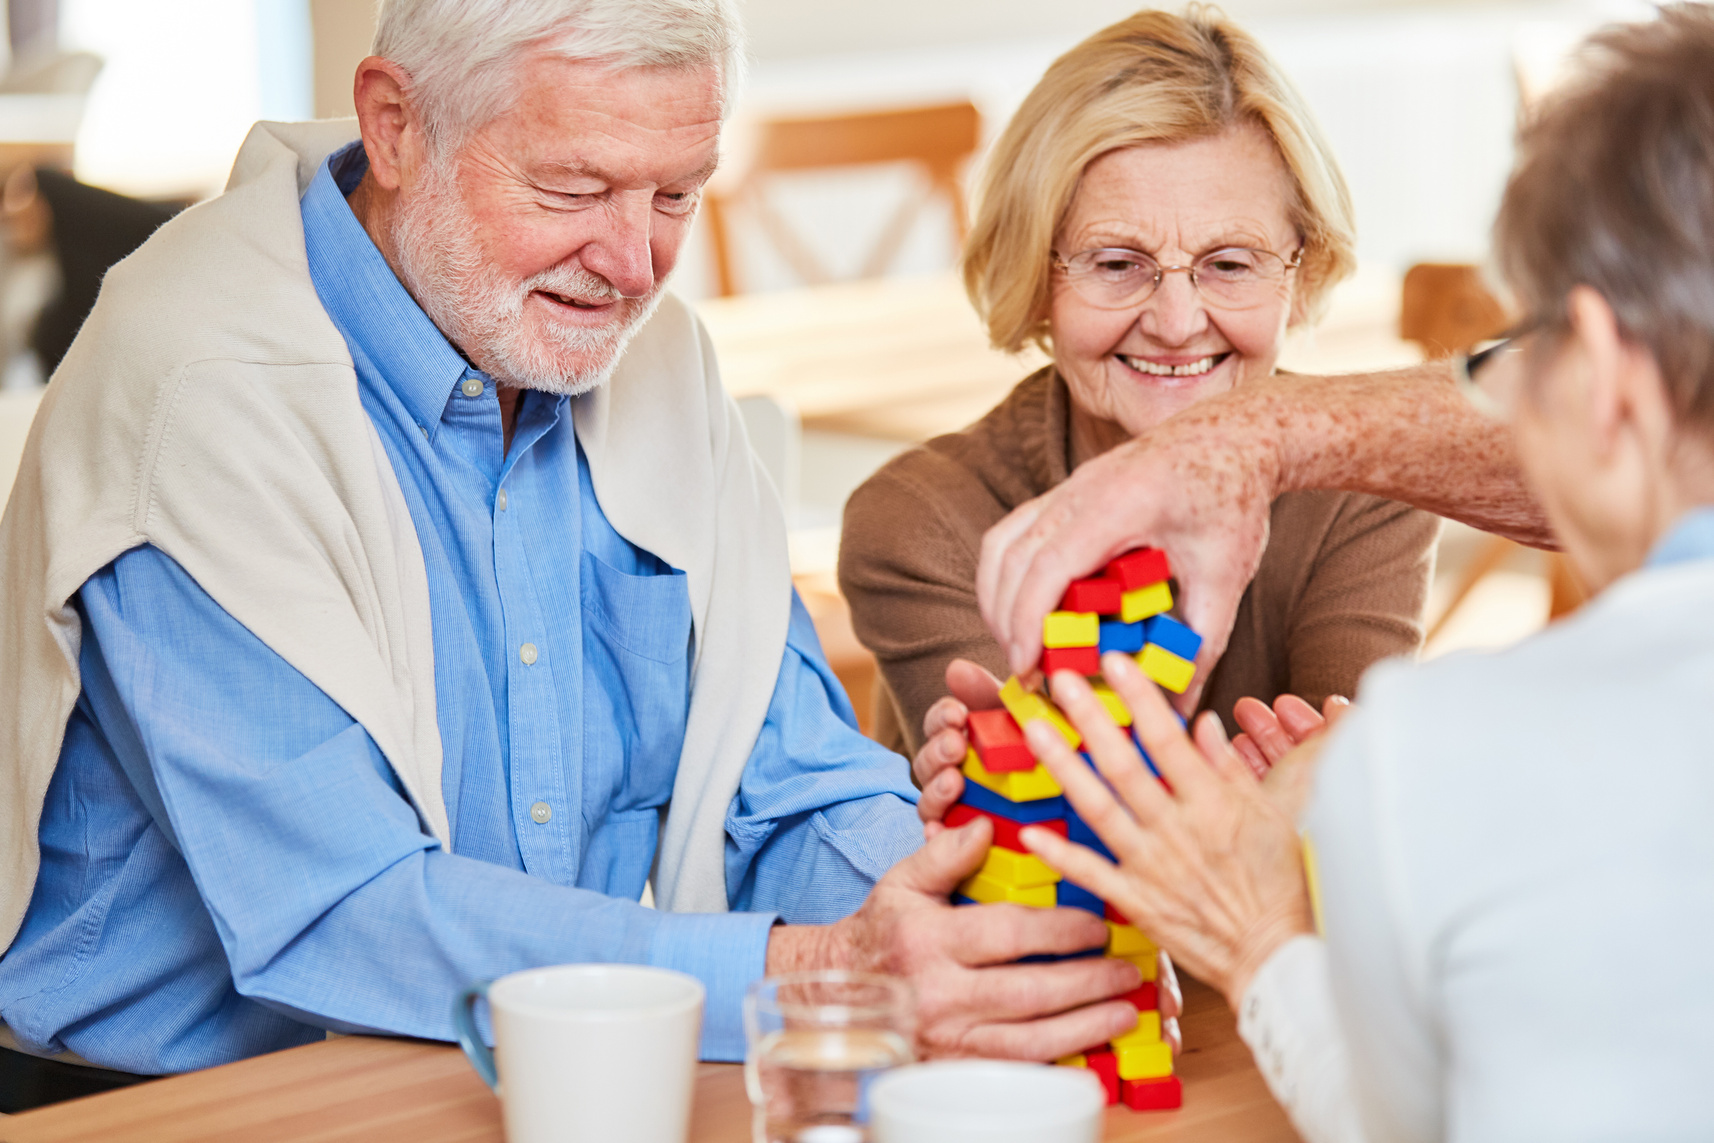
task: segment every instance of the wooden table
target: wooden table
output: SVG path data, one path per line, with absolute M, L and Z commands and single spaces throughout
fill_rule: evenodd
M 502 1143 L 499 1103 L 454 1047 L 427 1042 L 353 1037 L 327 1041 L 0 1119 L 0 1143 L 216 1143 L 335 1143 Z M 1185 1107 L 1177 1112 L 1134 1113 L 1124 1108 L 1109 1109 L 1105 1137 L 1111 1143 L 1205 1139 L 1222 1143 L 1283 1143 L 1297 1138 L 1265 1087 L 1235 1029 L 1234 1019 L 1217 993 L 1186 979 L 1185 1050 L 1179 1069 L 1185 1085 Z M 706 1063 L 699 1068 L 691 1137 L 698 1143 L 749 1143 L 750 1117 L 739 1066 Z

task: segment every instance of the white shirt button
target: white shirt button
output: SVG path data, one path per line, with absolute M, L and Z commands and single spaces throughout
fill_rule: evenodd
M 462 382 L 461 389 L 466 398 L 474 398 L 482 395 L 484 388 L 483 384 L 480 380 L 473 378 L 467 378 Z
M 425 440 L 429 438 L 429 431 L 425 425 L 418 425 L 419 429 Z
M 506 490 L 500 489 L 497 494 L 496 501 L 497 507 L 499 511 L 506 511 L 508 503 L 508 498 Z
M 520 648 L 519 656 L 522 662 L 526 665 L 532 665 L 537 661 L 538 655 L 538 651 L 536 647 L 533 643 L 525 642 Z
M 552 814 L 551 806 L 546 801 L 539 801 L 530 806 L 530 817 L 536 824 L 544 824 L 550 821 Z

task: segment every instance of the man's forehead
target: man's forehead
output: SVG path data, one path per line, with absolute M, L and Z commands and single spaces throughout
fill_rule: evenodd
M 488 129 L 511 138 L 532 171 L 547 176 L 615 179 L 657 173 L 664 165 L 675 178 L 710 174 L 716 160 L 723 111 L 720 73 L 713 65 L 685 67 L 617 67 L 599 62 L 567 60 L 538 53 L 521 63 L 518 74 L 519 94 L 511 109 Z

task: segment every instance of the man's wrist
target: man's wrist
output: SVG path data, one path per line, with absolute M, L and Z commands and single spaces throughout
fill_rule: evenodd
M 851 968 L 850 943 L 846 940 L 841 923 L 827 925 L 776 925 L 771 932 L 765 960 L 765 972 L 770 976 L 794 972 Z

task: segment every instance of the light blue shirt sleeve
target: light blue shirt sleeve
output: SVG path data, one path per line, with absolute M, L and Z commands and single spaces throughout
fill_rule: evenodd
M 316 1027 L 450 1039 L 452 999 L 464 985 L 527 967 L 579 961 L 651 964 L 695 974 L 708 988 L 702 1047 L 706 1058 L 737 1059 L 744 1052 L 739 1010 L 744 986 L 762 974 L 772 913 L 668 914 L 592 891 L 559 886 L 518 871 L 448 853 L 426 834 L 373 740 L 341 708 L 223 610 L 169 556 L 146 546 L 129 552 L 85 584 L 80 596 L 100 669 L 86 672 L 93 711 L 141 797 L 181 855 L 210 914 L 239 993 Z
M 922 845 L 922 828 L 913 808 L 917 797 L 906 760 L 860 734 L 848 697 L 825 659 L 808 612 L 794 590 L 786 648 L 769 711 L 727 817 L 726 871 L 729 900 L 733 908 L 775 911 L 790 923 L 828 923 L 854 912 L 881 874 Z

